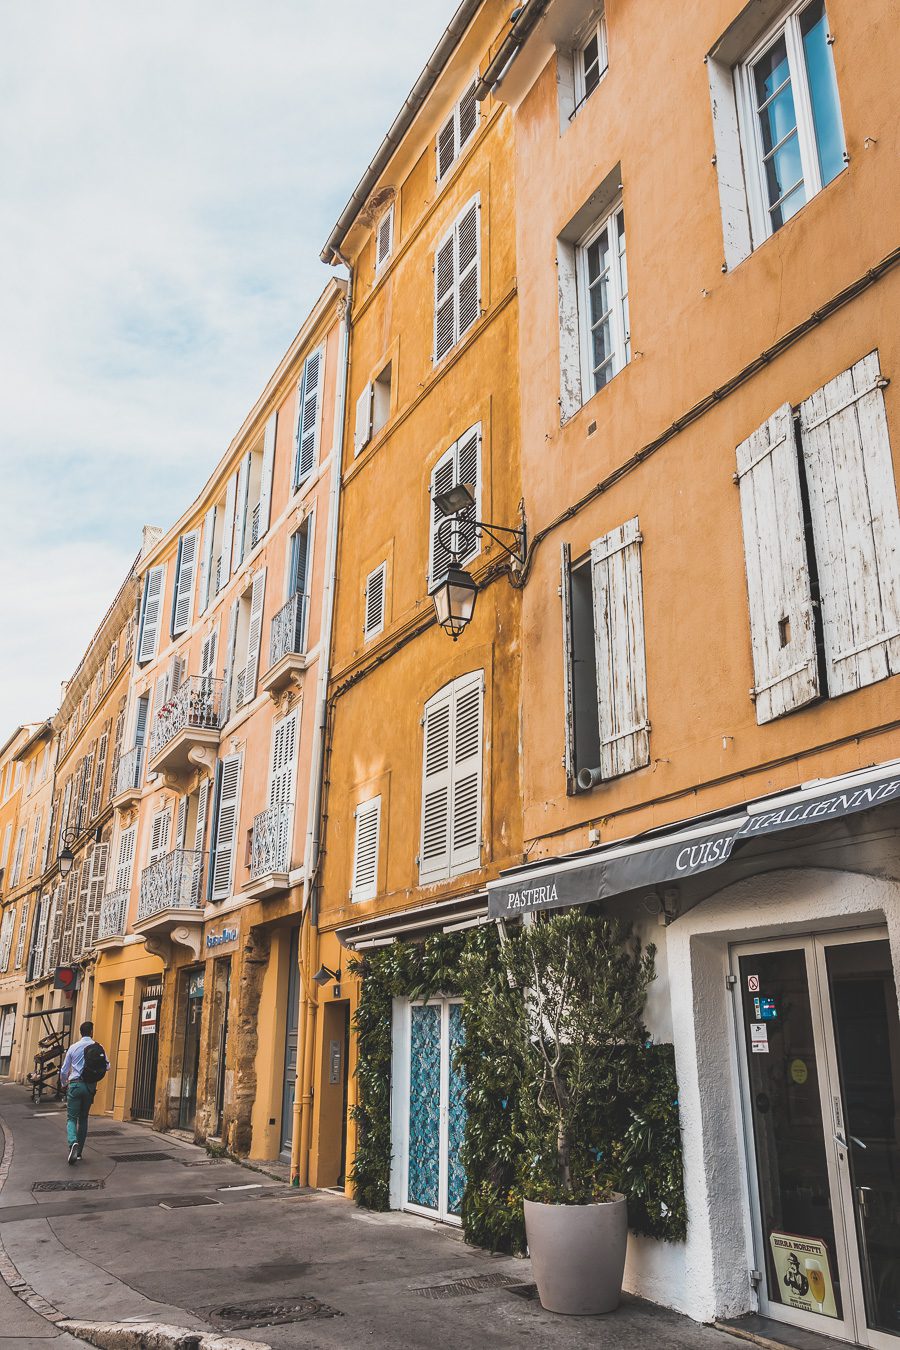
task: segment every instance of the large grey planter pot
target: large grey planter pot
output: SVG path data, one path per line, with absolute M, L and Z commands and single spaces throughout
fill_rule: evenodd
M 625 1197 L 617 1194 L 610 1202 L 586 1205 L 559 1205 L 524 1201 L 526 1232 L 533 1273 L 542 1306 L 551 1312 L 582 1316 L 606 1313 L 616 1309 L 620 1298 L 627 1244 L 627 1209 Z

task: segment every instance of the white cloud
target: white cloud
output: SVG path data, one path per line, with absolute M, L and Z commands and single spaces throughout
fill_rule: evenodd
M 143 523 L 171 524 L 195 493 L 237 429 L 331 272 L 319 263 L 317 251 L 451 14 L 453 0 L 427 0 L 401 8 L 348 0 L 338 9 L 322 0 L 167 0 L 145 7 L 112 0 L 45 0 L 41 5 L 7 4 L 0 11 L 0 367 L 0 741 L 18 722 L 42 717 L 55 710 L 60 682 L 70 674 L 138 548 Z

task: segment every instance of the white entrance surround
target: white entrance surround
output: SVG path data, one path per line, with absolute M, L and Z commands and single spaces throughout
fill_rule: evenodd
M 788 868 L 743 878 L 718 891 L 667 928 L 665 942 L 682 1127 L 688 1223 L 687 1242 L 672 1244 L 631 1237 L 624 1284 L 630 1291 L 683 1312 L 702 1322 L 752 1311 L 756 1302 L 747 1277 L 753 1264 L 746 1154 L 741 1121 L 737 1053 L 731 994 L 726 985 L 729 944 L 784 934 L 806 934 L 859 926 L 887 926 L 896 981 L 900 986 L 900 882 L 862 873 L 818 868 Z

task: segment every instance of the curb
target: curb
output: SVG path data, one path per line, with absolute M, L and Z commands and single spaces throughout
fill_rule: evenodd
M 89 1323 L 71 1320 L 61 1320 L 56 1323 L 58 1328 L 101 1350 L 272 1350 L 266 1343 L 214 1333 L 205 1333 L 171 1325 L 151 1322 L 119 1323 Z

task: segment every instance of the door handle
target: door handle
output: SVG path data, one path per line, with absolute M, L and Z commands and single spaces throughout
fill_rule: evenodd
M 856 1136 L 850 1135 L 849 1137 L 851 1141 L 859 1147 L 865 1150 L 867 1146 L 860 1138 Z
M 847 1141 L 838 1133 L 836 1131 L 833 1135 L 834 1140 L 841 1148 L 848 1149 Z

